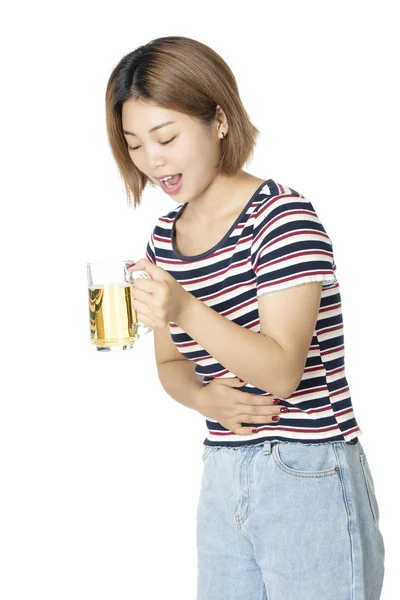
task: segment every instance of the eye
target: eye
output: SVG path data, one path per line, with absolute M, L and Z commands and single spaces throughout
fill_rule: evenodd
M 168 144 L 174 140 L 177 136 L 175 136 L 169 140 L 165 142 L 160 142 L 162 146 Z M 140 146 L 136 147 L 132 147 L 128 146 L 128 149 L 131 150 L 136 150 L 140 148 Z

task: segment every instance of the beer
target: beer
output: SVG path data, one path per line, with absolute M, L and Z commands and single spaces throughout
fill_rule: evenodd
M 152 332 L 152 328 L 145 325 L 138 321 L 137 312 L 133 306 L 134 294 L 134 283 L 137 278 L 150 277 L 145 271 L 131 271 L 126 268 L 134 261 L 121 261 L 97 263 L 87 263 L 88 283 L 89 316 L 90 326 L 90 341 L 100 351 L 124 350 L 132 348 L 140 338 L 139 329 L 144 328 L 146 333 Z
M 139 339 L 138 330 L 137 314 L 135 309 L 132 305 L 133 294 L 132 296 L 133 287 L 127 283 L 119 285 L 104 285 L 100 287 L 93 286 L 88 289 L 89 297 L 90 341 L 97 346 L 99 350 L 106 347 L 124 346 L 132 348 L 135 342 Z

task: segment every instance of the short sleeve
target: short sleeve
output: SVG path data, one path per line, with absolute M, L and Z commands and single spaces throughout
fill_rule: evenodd
M 154 244 L 154 230 L 153 230 L 147 244 L 146 251 L 146 259 L 156 265 L 155 245 Z
M 263 202 L 258 210 L 254 221 L 251 250 L 251 259 L 253 270 L 256 276 L 257 290 L 257 297 L 267 293 L 310 282 L 323 281 L 323 288 L 334 287 L 337 283 L 335 274 L 336 266 L 334 260 L 332 243 L 310 201 L 290 188 L 291 193 L 270 197 Z

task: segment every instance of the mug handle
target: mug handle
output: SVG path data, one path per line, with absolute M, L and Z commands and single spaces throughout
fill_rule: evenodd
M 132 263 L 135 261 L 131 261 L 126 263 L 124 270 L 125 270 L 125 281 L 132 285 L 138 278 L 147 278 L 151 279 L 151 277 L 146 271 L 142 270 L 134 271 L 127 269 L 127 265 Z M 145 333 L 149 333 L 154 330 L 150 327 L 142 323 L 138 319 L 137 324 L 145 330 Z

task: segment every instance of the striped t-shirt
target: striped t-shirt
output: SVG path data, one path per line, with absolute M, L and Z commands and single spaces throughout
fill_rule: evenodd
M 192 256 L 181 255 L 174 246 L 175 223 L 185 209 L 186 202 L 158 219 L 147 245 L 146 258 L 168 272 L 191 294 L 228 319 L 252 331 L 260 333 L 257 296 L 309 282 L 323 281 L 320 307 L 301 382 L 289 398 L 281 400 L 281 405 L 289 407 L 289 412 L 280 414 L 280 421 L 257 425 L 258 432 L 251 435 L 238 435 L 228 430 L 214 419 L 206 417 L 207 435 L 204 445 L 233 446 L 259 444 L 265 440 L 296 441 L 306 443 L 349 441 L 362 434 L 354 415 L 349 387 L 345 373 L 345 351 L 340 287 L 337 279 L 332 244 L 311 202 L 292 188 L 269 179 L 259 186 L 229 230 L 217 244 L 206 252 Z M 171 339 L 182 355 L 196 364 L 195 372 L 203 377 L 203 383 L 207 384 L 214 378 L 237 377 L 221 364 L 174 322 L 169 322 Z M 270 392 L 247 383 L 241 388 L 234 388 L 253 394 L 271 396 Z

